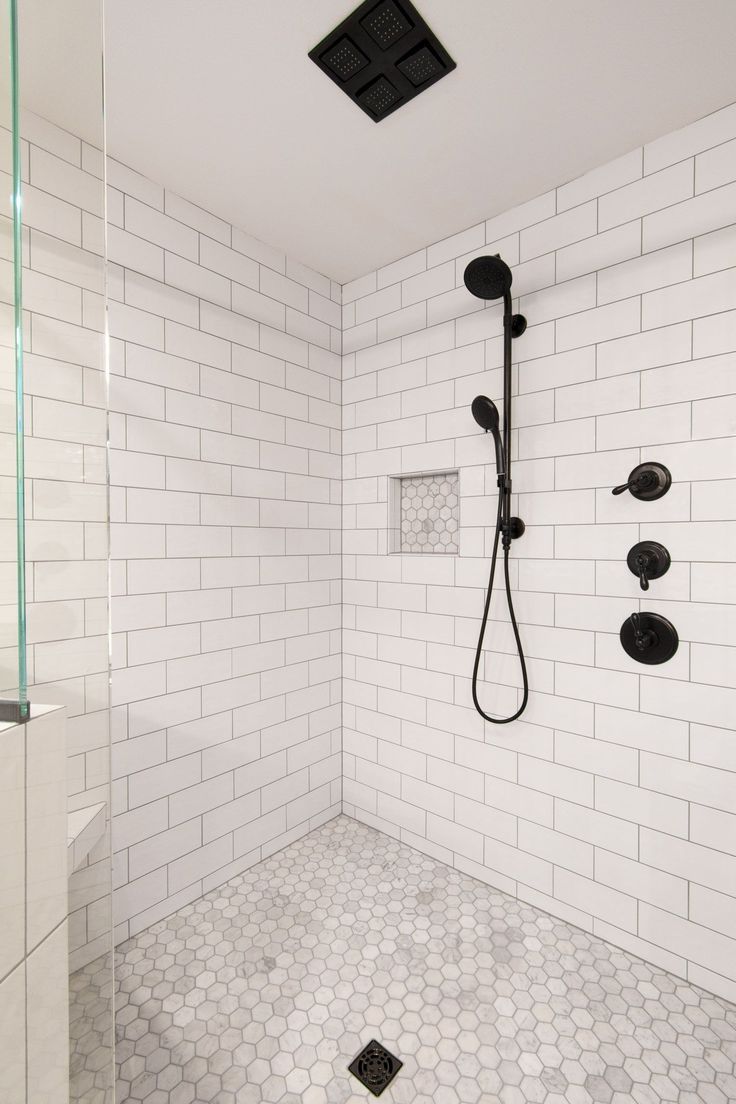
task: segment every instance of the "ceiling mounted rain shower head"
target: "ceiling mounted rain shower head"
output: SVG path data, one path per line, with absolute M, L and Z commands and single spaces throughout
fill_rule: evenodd
M 510 291 L 513 277 L 510 269 L 499 255 L 488 255 L 475 258 L 466 267 L 464 273 L 464 280 L 466 287 L 471 294 L 483 300 L 493 300 L 501 298 Z
M 309 52 L 309 56 L 373 121 L 378 122 L 436 82 L 457 66 L 410 0 L 367 0 Z

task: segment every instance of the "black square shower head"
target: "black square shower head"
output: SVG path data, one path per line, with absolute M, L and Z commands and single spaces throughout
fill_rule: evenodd
M 457 66 L 409 0 L 367 0 L 309 52 L 309 56 L 373 121 L 378 122 L 433 84 Z

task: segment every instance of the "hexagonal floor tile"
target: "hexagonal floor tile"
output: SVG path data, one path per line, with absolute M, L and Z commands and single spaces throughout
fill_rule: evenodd
M 661 1104 L 723 1104 L 736 1099 L 736 1007 L 559 920 L 456 871 L 364 825 L 341 816 L 119 947 L 117 974 L 118 1066 L 117 1104 L 139 1101 L 149 1104 L 366 1104 L 369 1093 L 348 1071 L 349 1064 L 372 1038 L 380 1042 L 404 1064 L 383 1097 L 394 1104 Z M 112 1104 L 94 1085 L 105 1074 L 104 969 L 92 967 L 74 983 L 73 1068 L 81 1104 Z

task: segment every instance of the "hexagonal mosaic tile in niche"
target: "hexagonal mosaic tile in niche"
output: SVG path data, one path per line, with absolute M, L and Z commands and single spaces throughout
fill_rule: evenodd
M 404 476 L 400 478 L 400 551 L 412 553 L 458 553 L 459 503 L 459 482 L 457 471 Z

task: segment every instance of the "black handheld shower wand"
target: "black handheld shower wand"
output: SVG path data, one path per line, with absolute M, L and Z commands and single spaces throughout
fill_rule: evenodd
M 472 694 L 475 707 L 484 719 L 495 724 L 505 724 L 517 719 L 526 708 L 529 693 L 527 669 L 514 609 L 509 576 L 509 552 L 512 540 L 522 536 L 525 525 L 520 518 L 511 516 L 511 379 L 511 340 L 526 330 L 526 320 L 523 315 L 513 315 L 510 290 L 513 274 L 500 256 L 483 256 L 470 262 L 464 273 L 465 285 L 471 293 L 483 299 L 504 298 L 504 406 L 503 439 L 499 429 L 499 415 L 495 404 L 485 396 L 477 396 L 470 407 L 474 418 L 485 431 L 491 433 L 494 439 L 499 497 L 489 580 L 472 675 Z M 503 549 L 506 599 L 522 672 L 523 694 L 519 708 L 510 716 L 503 718 L 492 717 L 481 708 L 477 692 L 477 683 L 484 638 L 489 614 L 497 561 L 499 540 Z

